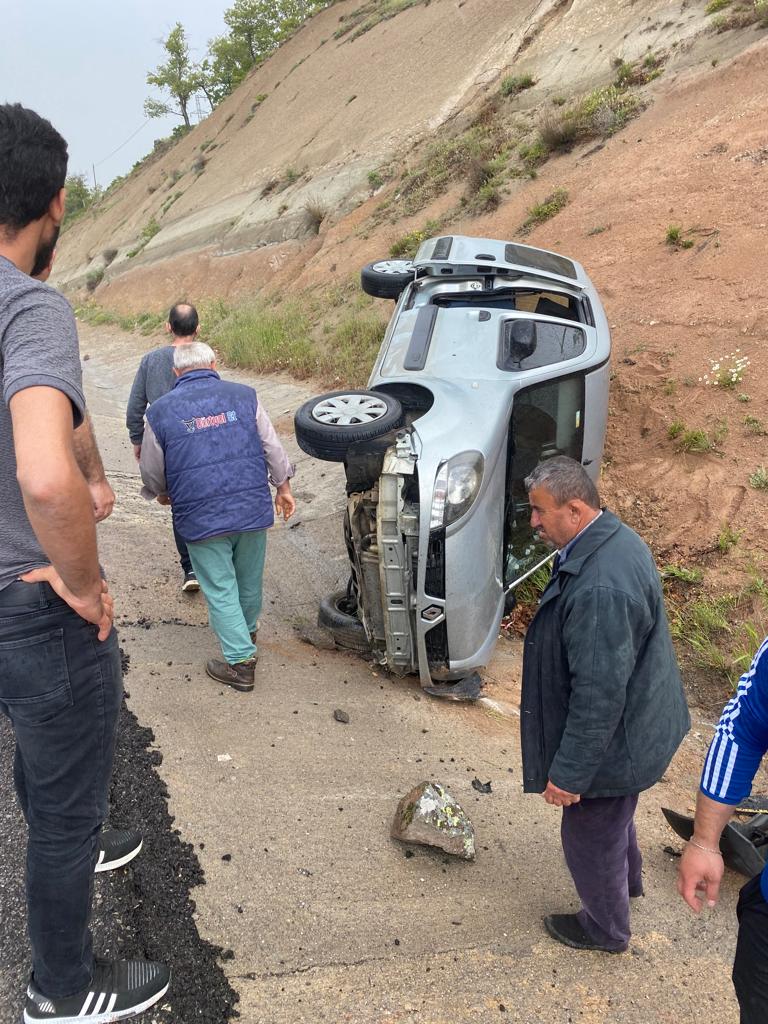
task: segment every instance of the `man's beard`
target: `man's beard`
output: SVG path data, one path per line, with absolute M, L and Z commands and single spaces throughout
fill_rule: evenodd
M 37 277 L 50 265 L 60 232 L 60 226 L 54 228 L 52 236 L 48 239 L 40 244 L 37 251 L 34 265 L 30 273 L 30 277 Z

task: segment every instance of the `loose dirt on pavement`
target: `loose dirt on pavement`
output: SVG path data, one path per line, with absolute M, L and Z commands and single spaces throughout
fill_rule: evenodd
M 488 672 L 490 703 L 467 707 L 428 699 L 413 679 L 395 680 L 353 655 L 316 649 L 297 639 L 295 627 L 313 620 L 318 597 L 346 579 L 339 517 L 344 495 L 340 467 L 311 461 L 286 434 L 285 443 L 299 464 L 294 487 L 300 497 L 294 530 L 279 524 L 270 535 L 256 692 L 244 696 L 207 679 L 202 662 L 217 651 L 201 597 L 183 596 L 167 511 L 138 497 L 139 480 L 123 424 L 125 402 L 136 363 L 146 343 L 127 335 L 85 327 L 81 335 L 86 383 L 102 454 L 119 499 L 113 517 L 99 528 L 103 560 L 116 598 L 122 647 L 130 658 L 129 707 L 141 726 L 151 728 L 163 762 L 156 767 L 181 844 L 192 844 L 206 882 L 191 891 L 200 938 L 227 951 L 220 964 L 240 998 L 238 1009 L 245 1024 L 347 1021 L 353 1024 L 460 1024 L 467 1021 L 657 1024 L 699 1020 L 702 1008 L 725 1024 L 738 1018 L 729 978 L 735 939 L 735 901 L 741 880 L 729 873 L 718 910 L 695 919 L 674 891 L 677 861 L 665 848 L 680 849 L 659 814 L 662 803 L 686 812 L 692 805 L 699 768 L 717 714 L 694 712 L 694 727 L 665 779 L 639 802 L 638 831 L 645 858 L 646 896 L 634 902 L 631 952 L 618 956 L 573 952 L 554 944 L 543 932 L 542 915 L 577 908 L 559 845 L 559 813 L 537 797 L 522 795 L 516 702 L 520 660 L 515 645 L 505 640 Z M 476 863 L 464 863 L 416 846 L 412 856 L 389 838 L 389 824 L 399 798 L 416 782 L 432 778 L 445 783 L 475 822 L 478 851 Z M 288 416 L 307 394 L 286 380 L 253 380 L 271 417 Z M 144 861 L 168 849 L 149 836 Z M 493 782 L 490 795 L 472 790 L 473 777 Z M 211 1019 L 185 1009 L 173 1024 Z M 349 725 L 333 719 L 337 707 L 349 713 Z M 152 955 L 176 958 L 156 941 Z M 152 893 L 161 914 L 163 892 Z

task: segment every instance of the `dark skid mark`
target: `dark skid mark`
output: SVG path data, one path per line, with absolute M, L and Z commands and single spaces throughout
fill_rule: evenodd
M 151 729 L 141 726 L 132 712 L 122 705 L 111 796 L 111 825 L 116 828 L 140 828 L 144 836 L 144 848 L 129 870 L 113 880 L 122 884 L 121 915 L 130 919 L 135 945 L 129 952 L 118 930 L 122 955 L 140 956 L 170 964 L 172 971 L 171 990 L 161 1009 L 153 1012 L 153 1021 L 162 1024 L 223 1024 L 238 1015 L 234 1005 L 240 1000 L 217 961 L 225 951 L 200 937 L 192 916 L 196 906 L 189 890 L 206 882 L 193 847 L 181 839 L 167 808 L 168 790 L 157 771 L 163 755 L 153 747 L 154 735 Z

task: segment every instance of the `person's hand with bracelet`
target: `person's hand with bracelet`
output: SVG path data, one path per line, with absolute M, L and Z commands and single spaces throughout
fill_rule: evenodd
M 716 904 L 724 868 L 723 860 L 719 847 L 720 834 L 733 813 L 733 805 L 716 802 L 699 791 L 697 799 L 694 833 L 683 852 L 680 862 L 677 887 L 681 896 L 694 912 L 698 913 L 704 905 L 712 909 Z

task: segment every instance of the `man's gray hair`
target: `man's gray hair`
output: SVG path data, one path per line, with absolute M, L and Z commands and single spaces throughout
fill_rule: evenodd
M 596 486 L 580 463 L 566 456 L 557 456 L 540 463 L 525 480 L 525 487 L 528 492 L 536 488 L 545 488 L 560 506 L 574 499 L 581 500 L 591 508 L 600 509 L 600 498 Z
M 173 364 L 175 369 L 181 373 L 194 369 L 201 369 L 210 368 L 215 361 L 215 354 L 211 347 L 203 342 L 182 343 L 174 347 L 174 353 Z

